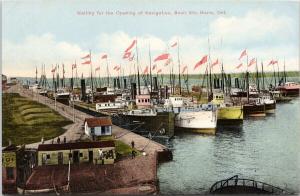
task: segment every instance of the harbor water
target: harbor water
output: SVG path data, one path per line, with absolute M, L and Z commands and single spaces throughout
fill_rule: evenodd
M 192 194 L 203 194 L 208 193 L 210 188 L 216 181 L 228 178 L 234 175 L 239 175 L 240 178 L 246 178 L 264 182 L 276 186 L 280 187 L 295 193 L 300 193 L 300 99 L 296 98 L 289 103 L 281 104 L 277 104 L 276 113 L 262 118 L 249 118 L 244 120 L 243 124 L 239 127 L 219 127 L 215 136 L 207 136 L 195 134 L 181 133 L 176 133 L 175 137 L 166 144 L 173 149 L 173 161 L 161 164 L 158 169 L 159 185 L 161 194 L 173 194 L 177 193 Z

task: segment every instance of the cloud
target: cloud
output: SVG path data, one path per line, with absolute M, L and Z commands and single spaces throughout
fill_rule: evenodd
M 240 62 L 238 59 L 241 52 L 246 48 L 249 55 L 249 59 L 256 58 L 266 64 L 273 58 L 278 60 L 282 69 L 284 57 L 285 59 L 287 70 L 299 70 L 299 40 L 294 20 L 286 16 L 279 15 L 272 12 L 267 12 L 259 9 L 247 12 L 243 17 L 230 16 L 219 17 L 210 24 L 210 32 L 209 41 L 207 36 L 187 34 L 183 36 L 174 34 L 171 38 L 164 39 L 150 34 L 135 36 L 119 30 L 111 34 L 101 33 L 97 38 L 93 49 L 91 47 L 93 67 L 101 66 L 101 74 L 106 76 L 106 63 L 108 63 L 111 75 L 118 74 L 112 69 L 116 65 L 122 65 L 125 74 L 134 73 L 134 62 L 130 63 L 122 58 L 124 51 L 131 43 L 134 39 L 138 39 L 138 50 L 139 64 L 142 70 L 149 65 L 149 45 L 151 49 L 152 64 L 154 58 L 162 53 L 169 52 L 173 60 L 174 71 L 178 72 L 177 58 L 178 54 L 177 47 L 172 48 L 171 45 L 179 40 L 179 49 L 180 61 L 182 65 L 188 65 L 189 69 L 189 73 L 204 73 L 205 67 L 204 65 L 194 72 L 193 67 L 202 57 L 210 52 L 212 62 L 217 59 L 223 59 L 225 71 L 230 72 L 237 72 L 235 68 Z M 48 77 L 52 76 L 50 70 L 52 65 L 64 63 L 66 66 L 67 76 L 71 76 L 71 65 L 76 60 L 79 65 L 78 72 L 79 75 L 89 76 L 90 68 L 88 65 L 80 65 L 82 61 L 81 57 L 89 52 L 83 49 L 79 44 L 60 41 L 58 41 L 54 35 L 50 34 L 34 35 L 26 37 L 24 41 L 17 43 L 6 40 L 3 43 L 3 72 L 13 76 L 34 76 L 35 67 L 46 64 Z M 163 69 L 163 73 L 169 73 L 171 66 L 163 66 L 164 62 L 157 62 L 158 66 Z M 104 54 L 108 54 L 108 61 L 99 58 Z M 213 71 L 219 72 L 220 68 L 216 66 Z M 266 71 L 272 71 L 272 67 L 266 67 Z M 246 63 L 246 57 L 241 62 Z M 237 71 L 243 71 L 246 66 L 243 68 Z

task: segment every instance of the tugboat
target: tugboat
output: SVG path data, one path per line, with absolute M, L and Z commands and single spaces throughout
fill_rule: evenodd
M 216 111 L 213 106 L 212 104 L 204 104 L 200 107 L 201 106 L 188 107 L 183 109 L 176 115 L 175 120 L 175 126 L 186 131 L 194 132 L 198 133 L 209 134 L 215 135 L 217 124 L 217 120 Z
M 218 124 L 227 124 L 242 123 L 243 121 L 243 107 L 242 105 L 238 106 L 235 106 L 231 103 L 225 103 L 224 98 L 224 94 L 222 93 L 214 93 L 212 102 L 217 108 L 217 114 Z
M 277 87 L 276 90 L 280 91 L 284 96 L 299 96 L 300 90 L 300 84 L 293 82 L 286 82 L 285 84 Z

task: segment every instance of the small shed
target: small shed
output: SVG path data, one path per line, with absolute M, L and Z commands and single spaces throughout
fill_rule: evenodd
M 95 118 L 86 118 L 84 122 L 85 135 L 86 134 L 91 137 L 94 136 L 108 136 L 112 135 L 112 122 L 110 117 L 97 117 Z

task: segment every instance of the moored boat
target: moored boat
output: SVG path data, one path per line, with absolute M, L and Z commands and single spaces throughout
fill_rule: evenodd
M 213 98 L 212 102 L 217 108 L 217 114 L 218 124 L 226 124 L 239 123 L 243 122 L 243 106 L 233 106 L 233 104 L 231 103 L 225 103 L 224 98 L 224 94 L 222 93 L 216 93 L 213 96 Z
M 277 87 L 276 90 L 280 91 L 284 96 L 299 96 L 300 90 L 300 84 L 293 82 L 286 82 L 285 84 Z
M 198 108 L 186 108 L 181 110 L 175 117 L 175 127 L 176 127 L 183 130 L 183 131 L 187 131 L 206 134 L 210 134 L 215 135 L 217 124 L 217 120 L 216 111 L 209 105 L 205 105 L 204 107 Z

